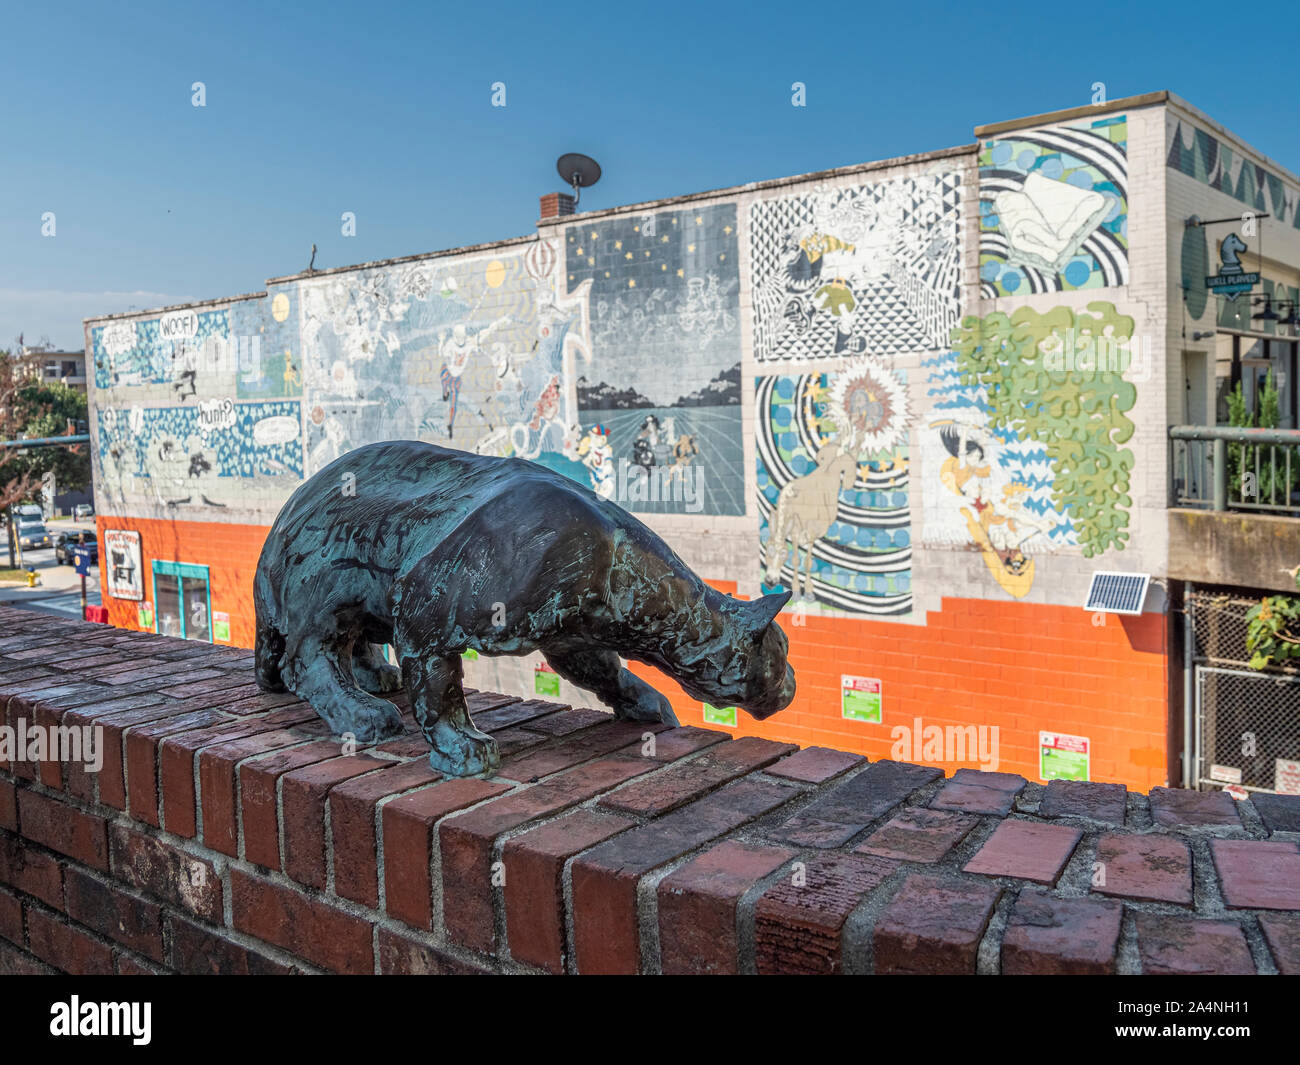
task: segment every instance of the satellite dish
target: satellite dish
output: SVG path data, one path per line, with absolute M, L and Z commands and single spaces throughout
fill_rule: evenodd
M 562 179 L 574 189 L 575 205 L 579 201 L 581 188 L 591 186 L 598 182 L 602 173 L 600 166 L 595 160 L 581 153 L 566 153 L 557 160 L 556 168 Z

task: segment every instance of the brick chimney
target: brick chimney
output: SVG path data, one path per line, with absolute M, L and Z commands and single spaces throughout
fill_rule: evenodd
M 575 213 L 575 200 L 573 196 L 567 193 L 553 192 L 540 197 L 540 219 L 544 220 L 572 215 Z

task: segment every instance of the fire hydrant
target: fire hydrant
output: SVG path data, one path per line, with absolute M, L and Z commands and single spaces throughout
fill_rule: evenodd
M 37 572 L 33 569 L 29 569 L 27 572 L 27 581 L 28 587 L 35 587 L 37 583 Z

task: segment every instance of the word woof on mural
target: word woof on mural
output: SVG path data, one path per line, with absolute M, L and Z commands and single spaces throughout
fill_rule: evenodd
M 96 394 L 96 485 L 111 506 L 143 515 L 161 515 L 189 509 L 278 506 L 303 476 L 300 411 L 297 400 L 242 401 L 241 383 L 257 372 L 261 345 L 245 343 L 241 351 L 232 322 L 245 322 L 248 301 L 228 308 L 175 312 L 144 320 L 114 322 L 92 329 L 91 347 Z M 293 395 L 284 390 L 266 395 Z
M 912 605 L 908 441 L 910 415 L 905 379 L 882 359 L 864 356 L 840 371 L 761 377 L 757 389 L 757 477 L 763 592 L 789 588 L 800 601 L 817 604 L 831 612 L 884 616 L 909 614 Z
M 952 351 L 923 361 L 933 402 L 922 434 L 924 541 L 929 545 L 977 548 L 997 584 L 1012 597 L 1024 598 L 1033 587 L 1037 556 L 1076 547 L 1089 557 L 1127 544 L 1133 452 L 1125 447 L 1136 428 L 1127 415 L 1137 401 L 1137 386 L 1124 375 L 1133 366 L 1133 321 L 1107 302 L 1091 302 L 1085 312 L 1059 306 L 1043 314 L 1026 307 L 967 319 L 953 333 Z
M 1129 278 L 1127 227 L 1127 119 L 1123 115 L 1104 118 L 1086 125 L 1044 127 L 986 141 L 980 150 L 980 278 L 984 298 L 1126 285 Z
M 942 171 L 866 184 L 826 189 L 756 202 L 750 209 L 750 240 L 754 317 L 754 358 L 761 363 L 841 356 L 879 355 L 934 350 L 943 346 L 959 316 L 961 187 L 959 173 Z

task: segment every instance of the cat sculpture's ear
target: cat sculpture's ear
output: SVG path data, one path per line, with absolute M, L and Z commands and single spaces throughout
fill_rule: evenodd
M 765 631 L 792 596 L 792 591 L 787 591 L 766 595 L 757 600 L 751 601 L 749 605 L 749 611 L 752 621 L 753 631 L 760 634 Z

